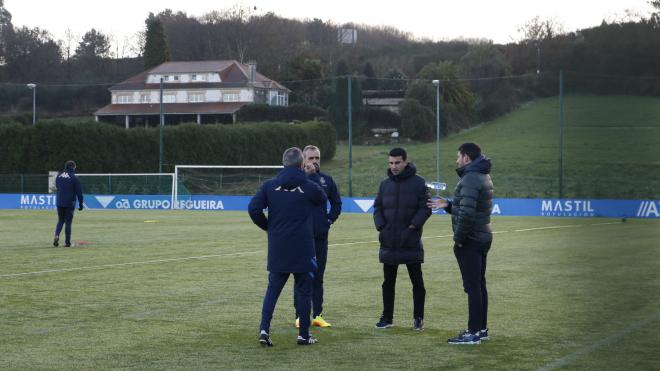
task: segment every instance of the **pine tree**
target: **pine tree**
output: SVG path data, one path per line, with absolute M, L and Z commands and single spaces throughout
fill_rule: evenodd
M 338 137 L 344 139 L 348 137 L 348 81 L 350 73 L 348 66 L 345 62 L 340 60 L 337 65 L 333 93 L 333 97 L 328 112 L 329 118 L 331 122 L 335 127 Z M 350 77 L 351 81 L 351 105 L 353 129 L 354 133 L 359 133 L 362 129 L 363 124 L 361 119 L 363 111 L 361 86 L 358 79 L 354 77 Z
M 146 21 L 146 37 L 143 60 L 144 60 L 145 69 L 150 69 L 166 61 L 170 60 L 169 48 L 166 40 L 164 28 L 161 20 L 150 13 L 150 14 Z

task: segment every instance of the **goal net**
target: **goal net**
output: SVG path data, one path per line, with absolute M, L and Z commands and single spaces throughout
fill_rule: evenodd
M 173 195 L 174 183 L 174 173 L 105 173 L 101 174 L 83 173 L 77 174 L 85 193 L 101 195 L 116 195 L 120 194 L 129 195 Z M 52 181 L 54 187 L 54 177 Z
M 281 170 L 283 166 L 256 166 L 206 165 L 176 165 L 174 174 L 175 182 L 175 188 L 173 193 L 174 205 L 181 205 L 197 196 L 244 195 L 253 195 L 264 181 L 273 178 Z

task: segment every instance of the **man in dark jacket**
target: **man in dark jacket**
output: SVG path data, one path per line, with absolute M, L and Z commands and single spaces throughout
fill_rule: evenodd
M 492 243 L 492 233 L 490 223 L 490 218 L 492 210 L 493 184 L 490 176 L 491 160 L 481 154 L 481 149 L 476 143 L 464 143 L 458 148 L 457 159 L 457 173 L 460 179 L 456 186 L 453 199 L 439 199 L 428 202 L 431 208 L 444 208 L 452 217 L 454 252 L 458 262 L 463 282 L 464 290 L 468 296 L 468 329 L 457 336 L 448 340 L 448 344 L 476 344 L 489 339 L 487 324 L 488 298 L 485 275 L 486 269 L 487 255 Z
M 401 148 L 393 148 L 389 154 L 389 164 L 388 177 L 381 182 L 378 194 L 374 203 L 374 220 L 376 228 L 379 232 L 380 249 L 379 254 L 380 263 L 383 263 L 384 281 L 382 285 L 383 305 L 384 309 L 376 328 L 385 328 L 392 327 L 393 319 L 396 279 L 398 264 L 406 264 L 413 288 L 414 317 L 413 326 L 414 330 L 423 330 L 425 291 L 421 266 L 424 260 L 424 253 L 421 238 L 423 225 L 431 214 L 431 210 L 426 206 L 430 198 L 424 179 L 416 174 L 416 168 L 414 164 L 407 161 L 407 155 L 405 150 Z
M 299 298 L 297 312 L 301 313 L 299 335 L 296 342 L 301 345 L 313 344 L 318 341 L 309 334 L 312 281 L 317 267 L 315 256 L 312 212 L 321 205 L 325 205 L 327 198 L 325 194 L 317 184 L 309 180 L 303 170 L 303 157 L 301 149 L 293 147 L 286 150 L 283 155 L 284 168 L 275 178 L 265 182 L 250 202 L 248 208 L 249 214 L 253 222 L 268 233 L 268 261 L 269 281 L 263 304 L 259 342 L 265 346 L 273 346 L 270 336 L 270 324 L 278 298 L 290 274 L 294 274 L 294 288 Z M 268 217 L 263 213 L 267 207 Z
M 312 287 L 312 325 L 320 327 L 329 327 L 332 325 L 323 319 L 323 282 L 327 259 L 328 251 L 328 236 L 330 225 L 334 223 L 340 215 L 342 203 L 337 186 L 331 176 L 320 171 L 320 151 L 318 147 L 313 145 L 308 145 L 303 149 L 304 163 L 304 169 L 307 174 L 309 179 L 318 184 L 325 193 L 328 199 L 330 206 L 329 212 L 326 204 L 321 205 L 313 211 L 314 236 L 315 242 L 316 260 L 318 265 L 317 270 L 314 276 Z M 299 321 L 300 315 L 296 312 L 296 327 L 299 327 Z M 298 298 L 294 291 L 294 306 L 297 306 Z
M 64 170 L 58 173 L 56 180 L 56 186 L 57 190 L 56 197 L 56 203 L 58 216 L 58 220 L 55 231 L 53 243 L 54 248 L 59 246 L 59 236 L 64 225 L 65 227 L 65 247 L 71 247 L 71 227 L 77 198 L 79 210 L 83 210 L 83 197 L 81 184 L 75 173 L 76 166 L 75 162 L 70 160 L 65 163 Z

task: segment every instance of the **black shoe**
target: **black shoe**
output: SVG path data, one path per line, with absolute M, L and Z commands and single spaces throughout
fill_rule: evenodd
M 67 242 L 69 241 L 65 242 L 65 247 L 71 247 L 71 242 Z
M 381 316 L 380 320 L 376 323 L 375 328 L 382 329 L 393 327 L 393 322 L 394 321 L 385 319 L 385 317 Z
M 448 340 L 448 344 L 459 345 L 467 345 L 480 344 L 481 342 L 479 335 L 471 333 L 469 330 L 465 330 L 465 331 L 459 334 L 455 337 Z
M 297 338 L 297 344 L 300 345 L 312 345 L 318 343 L 318 340 L 315 338 L 310 334 L 308 338 L 303 338 L 305 337 L 299 336 Z
M 422 331 L 424 328 L 424 323 L 423 318 L 415 318 L 413 324 L 413 330 L 418 331 Z
M 272 347 L 273 345 L 272 341 L 269 335 L 269 334 L 264 331 L 261 331 L 259 338 L 259 341 L 262 346 L 267 347 Z
M 55 236 L 53 240 L 53 245 L 54 247 L 58 247 L 59 245 L 59 236 Z

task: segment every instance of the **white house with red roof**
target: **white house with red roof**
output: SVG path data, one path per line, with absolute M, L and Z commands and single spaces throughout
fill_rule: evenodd
M 208 123 L 232 123 L 236 121 L 236 112 L 244 105 L 253 103 L 280 106 L 288 106 L 289 89 L 257 72 L 255 63 L 244 64 L 234 60 L 220 60 L 218 61 L 196 61 L 166 62 L 149 70 L 132 77 L 109 88 L 111 95 L 111 103 L 95 112 L 96 121 L 122 123 L 126 127 L 158 125 L 160 112 L 160 81 L 163 80 L 163 110 L 167 123 L 187 122 Z

